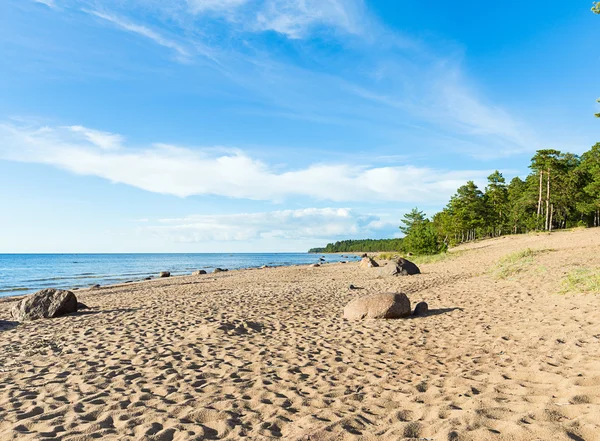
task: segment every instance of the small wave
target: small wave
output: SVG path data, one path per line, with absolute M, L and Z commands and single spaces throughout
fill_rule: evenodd
M 16 287 L 14 288 L 0 288 L 0 292 L 4 292 L 21 291 L 26 291 L 31 289 L 32 288 L 22 287 Z

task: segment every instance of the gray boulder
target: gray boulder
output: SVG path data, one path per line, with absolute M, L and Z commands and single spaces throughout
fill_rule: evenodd
M 208 273 L 204 270 L 198 270 L 192 273 L 194 274 L 191 275 L 204 275 Z
M 413 263 L 403 258 L 399 258 L 396 262 L 390 262 L 380 269 L 380 273 L 383 275 L 395 275 L 404 276 L 411 275 L 420 274 L 419 268 Z
M 52 318 L 75 312 L 77 311 L 78 307 L 77 299 L 73 292 L 65 290 L 53 289 L 44 289 L 28 296 L 16 304 L 11 311 L 12 317 L 18 321 L 25 321 L 46 318 Z
M 171 276 L 170 272 L 168 271 L 162 271 L 161 273 L 160 271 L 159 277 L 162 278 L 166 278 Z
M 420 270 L 417 266 L 416 264 L 403 258 L 399 258 L 396 262 L 399 267 L 401 270 L 401 275 L 411 275 L 420 274 Z
M 409 316 L 411 313 L 410 301 L 406 295 L 402 293 L 381 293 L 364 296 L 357 298 L 348 303 L 344 309 L 344 318 L 352 320 L 358 320 L 370 318 L 373 319 L 391 319 Z

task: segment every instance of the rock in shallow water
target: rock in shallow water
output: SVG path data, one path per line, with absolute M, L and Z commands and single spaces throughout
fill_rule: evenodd
M 12 316 L 15 320 L 20 321 L 34 320 L 44 318 L 52 318 L 71 313 L 76 312 L 78 307 L 77 299 L 73 292 L 65 290 L 53 289 L 44 289 L 28 296 L 16 304 L 11 311 Z
M 344 318 L 357 320 L 369 318 L 378 319 L 389 319 L 405 317 L 411 315 L 410 301 L 406 295 L 402 293 L 383 293 L 369 295 L 357 298 L 348 303 L 344 309 Z

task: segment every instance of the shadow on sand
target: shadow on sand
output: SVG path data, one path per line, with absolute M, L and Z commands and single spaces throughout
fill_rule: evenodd
M 406 318 L 412 318 L 416 319 L 424 317 L 439 315 L 451 312 L 457 310 L 462 311 L 465 309 L 458 307 L 454 307 L 450 308 L 445 308 L 429 309 L 429 311 L 425 314 L 416 315 L 412 315 Z
M 73 313 L 67 314 L 70 316 L 83 316 L 99 314 L 118 312 L 134 312 L 139 310 L 143 308 L 124 308 L 106 309 L 86 308 Z
M 18 326 L 19 322 L 15 321 L 12 321 L 0 320 L 0 331 L 4 331 L 12 329 Z

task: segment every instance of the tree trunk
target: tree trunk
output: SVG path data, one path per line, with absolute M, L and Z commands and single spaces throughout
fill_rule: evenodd
M 548 231 L 552 232 L 552 221 L 554 210 L 554 206 L 555 205 L 551 204 L 550 216 L 549 218 Z
M 546 205 L 546 225 L 545 229 L 549 231 L 550 211 L 550 170 L 548 167 L 547 172 L 547 184 Z
M 538 202 L 537 209 L 537 217 L 539 218 L 541 214 L 542 198 L 543 175 L 543 172 L 540 168 L 539 192 Z

